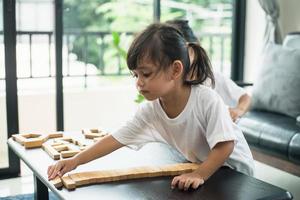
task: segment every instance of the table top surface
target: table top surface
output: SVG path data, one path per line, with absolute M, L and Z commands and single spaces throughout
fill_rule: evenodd
M 87 197 L 89 200 L 102 198 L 105 199 L 153 199 L 201 199 L 236 200 L 241 199 L 245 200 L 260 199 L 266 200 L 271 199 L 292 199 L 290 193 L 280 188 L 251 177 L 245 175 L 228 168 L 221 168 L 202 185 L 197 190 L 181 191 L 177 189 L 172 190 L 170 186 L 172 177 L 167 177 L 147 178 L 115 182 L 98 184 L 80 187 L 73 191 L 69 191 L 64 188 L 60 190 L 56 189 L 47 179 L 47 167 L 55 162 L 47 153 L 40 148 L 27 150 L 17 142 L 9 138 L 8 143 L 9 147 L 18 155 L 41 181 L 52 191 L 59 197 L 63 199 L 83 199 Z M 155 143 L 149 143 L 141 149 L 137 151 L 124 147 L 108 155 L 78 167 L 70 173 L 89 171 L 113 169 L 118 169 L 141 166 L 148 166 L 181 163 L 186 161 L 179 153 L 165 144 Z M 63 135 L 78 138 L 83 138 L 83 135 L 78 132 L 68 132 Z

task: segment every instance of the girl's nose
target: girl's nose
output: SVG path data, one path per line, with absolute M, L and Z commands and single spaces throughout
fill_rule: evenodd
M 137 87 L 141 88 L 142 87 L 144 86 L 144 82 L 141 78 L 137 78 L 136 83 Z

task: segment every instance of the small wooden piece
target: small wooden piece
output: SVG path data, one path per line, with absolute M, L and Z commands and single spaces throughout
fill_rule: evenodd
M 105 136 L 109 134 L 99 129 L 83 129 L 82 132 L 84 134 L 85 138 L 90 139 L 99 138 L 100 136 L 100 138 Z
M 56 178 L 50 181 L 56 188 L 61 188 L 63 185 L 63 183 L 60 177 L 56 177 Z
M 143 167 L 138 167 L 126 169 L 116 170 L 108 170 L 88 172 L 75 173 L 67 175 L 61 178 L 63 183 L 64 187 L 68 189 L 74 189 L 78 186 L 88 185 L 91 184 L 108 182 L 125 180 L 132 179 L 165 176 L 174 176 L 179 175 L 185 173 L 191 172 L 199 167 L 199 164 L 189 163 L 181 163 L 175 164 L 162 166 L 158 166 L 150 167 L 151 166 Z
M 17 142 L 24 146 L 27 149 L 33 148 L 37 148 L 41 147 L 44 142 L 48 140 L 48 138 L 62 137 L 62 133 L 55 133 L 44 135 L 46 134 L 41 134 L 29 133 L 27 134 L 16 134 L 12 135 L 12 138 Z
M 64 186 L 68 186 L 66 188 L 69 190 L 74 190 L 76 188 L 76 184 L 73 179 L 72 180 L 69 176 L 65 176 L 67 177 L 62 178 L 62 182 Z
M 50 157 L 55 160 L 59 160 L 60 158 L 60 154 L 55 148 L 50 145 L 45 143 L 45 144 L 42 145 L 43 150 L 47 152 Z
M 61 154 L 62 158 L 67 158 L 72 157 L 80 152 L 79 150 L 65 150 L 67 151 L 62 151 Z

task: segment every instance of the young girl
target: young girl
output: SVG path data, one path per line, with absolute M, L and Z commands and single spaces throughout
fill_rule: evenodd
M 206 79 L 214 80 L 209 61 L 205 51 L 197 44 L 187 44 L 181 32 L 168 24 L 152 24 L 136 37 L 128 51 L 127 64 L 136 79 L 136 86 L 138 90 L 148 101 L 141 105 L 133 118 L 124 126 L 117 131 L 99 141 L 86 150 L 80 153 L 73 158 L 60 161 L 48 168 L 48 175 L 50 180 L 76 168 L 77 166 L 108 154 L 126 145 L 137 149 L 149 142 L 164 142 L 175 148 L 184 155 L 188 161 L 201 163 L 199 168 L 193 172 L 174 177 L 171 184 L 172 188 L 176 187 L 186 190 L 191 187 L 195 189 L 202 184 L 220 167 L 224 165 L 249 175 L 253 173 L 253 161 L 251 153 L 242 133 L 232 121 L 228 111 L 220 97 L 211 89 L 202 85 Z M 194 62 L 190 65 L 188 47 L 193 48 L 195 56 Z
M 249 110 L 251 102 L 251 98 L 244 89 L 235 84 L 231 79 L 227 78 L 220 73 L 214 71 L 215 82 L 215 86 L 214 90 L 220 95 L 224 102 L 229 108 L 230 115 L 233 121 L 237 121 L 237 119 L 241 117 Z M 193 31 L 189 25 L 187 20 L 170 20 L 165 23 L 175 26 L 177 29 L 181 31 L 186 41 L 191 42 L 198 43 L 199 45 L 199 42 Z

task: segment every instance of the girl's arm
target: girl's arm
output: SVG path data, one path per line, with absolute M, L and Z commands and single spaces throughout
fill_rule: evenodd
M 232 152 L 234 147 L 234 141 L 227 141 L 223 142 L 217 143 L 208 155 L 207 159 L 201 164 L 199 168 L 190 173 L 183 174 L 179 176 L 174 177 L 173 181 L 172 179 L 171 188 L 175 188 L 177 185 L 179 189 L 183 189 L 186 190 L 191 187 L 195 189 L 200 185 L 204 183 L 217 169 L 221 167 Z
M 124 146 L 124 145 L 117 141 L 113 136 L 109 135 L 107 136 L 106 136 L 102 139 L 98 141 L 94 144 L 85 150 L 81 152 L 74 157 L 69 159 L 66 159 L 59 161 L 55 164 L 48 167 L 48 178 L 49 180 L 54 179 L 57 175 L 62 177 L 65 173 L 70 171 L 74 169 L 79 165 L 84 164 L 88 162 L 98 158 L 106 155 Z
M 246 113 L 249 109 L 251 102 L 251 97 L 247 94 L 242 95 L 239 99 L 238 104 L 235 108 L 229 108 L 230 115 L 233 121 L 235 121 L 240 117 Z

